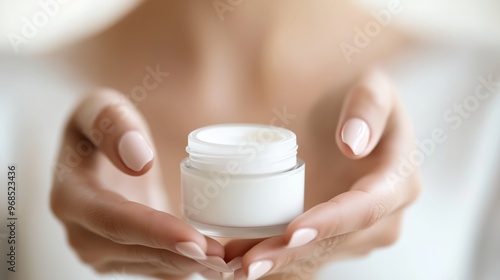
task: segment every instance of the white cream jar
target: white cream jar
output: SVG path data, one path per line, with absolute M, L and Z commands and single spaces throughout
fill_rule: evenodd
M 271 126 L 247 124 L 225 124 L 205 127 L 195 130 L 189 134 L 187 150 L 190 155 L 181 162 L 182 209 L 186 221 L 203 233 L 210 236 L 240 238 L 262 238 L 282 234 L 288 223 L 303 212 L 305 163 L 297 157 L 297 143 L 295 134 L 287 129 Z

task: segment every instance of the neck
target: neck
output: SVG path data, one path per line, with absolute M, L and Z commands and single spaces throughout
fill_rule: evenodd
M 370 19 L 368 15 L 344 1 L 312 0 L 308 1 L 296 0 L 208 1 L 184 0 L 182 1 L 146 1 L 115 25 L 72 50 L 73 54 L 78 53 L 77 64 L 85 70 L 84 76 L 88 76 L 104 85 L 118 87 L 128 87 L 123 81 L 132 80 L 141 74 L 146 66 L 164 65 L 163 69 L 179 74 L 189 73 L 190 77 L 197 75 L 202 80 L 219 82 L 221 77 L 225 77 L 225 83 L 234 82 L 240 85 L 245 84 L 242 78 L 264 81 L 279 71 L 302 71 L 303 78 L 322 79 L 317 74 L 319 68 L 314 64 L 319 62 L 333 69 L 346 64 L 345 59 L 339 49 L 341 41 L 352 41 L 354 27 L 363 25 Z M 383 39 L 393 32 L 388 31 L 376 40 L 386 43 L 374 44 L 365 50 L 358 61 L 333 73 L 338 81 L 346 80 L 360 69 L 372 62 L 374 57 L 380 57 L 393 51 L 395 45 L 393 41 Z M 325 72 L 324 79 L 332 79 L 332 72 Z M 86 61 L 93 62 L 98 61 L 98 65 L 85 65 Z M 228 5 L 217 5 L 213 3 L 225 3 Z M 231 7 L 230 3 L 240 3 Z

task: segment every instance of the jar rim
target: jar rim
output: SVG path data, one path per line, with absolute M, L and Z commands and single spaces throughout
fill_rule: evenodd
M 289 169 L 297 164 L 297 151 L 298 147 L 295 133 L 285 128 L 267 125 L 255 124 L 233 124 L 221 124 L 208 126 L 196 129 L 189 134 L 188 139 L 188 145 L 186 148 L 192 165 L 200 169 L 205 169 L 213 171 L 217 171 L 223 169 L 229 161 L 236 162 L 242 167 L 245 173 L 260 173 L 277 172 Z

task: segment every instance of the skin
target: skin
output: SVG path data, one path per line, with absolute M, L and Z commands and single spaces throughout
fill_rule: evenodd
M 74 73 L 95 86 L 75 110 L 65 130 L 58 162 L 64 162 L 68 147 L 75 147 L 90 136 L 83 131 L 96 128 L 105 117 L 112 121 L 113 131 L 104 135 L 102 141 L 93 141 L 94 151 L 76 167 L 62 176 L 55 175 L 51 201 L 53 211 L 67 229 L 69 243 L 84 262 L 101 272 L 121 271 L 167 279 L 182 279 L 194 272 L 199 272 L 212 279 L 219 277 L 219 273 L 201 263 L 181 255 L 174 247 L 175 242 L 193 241 L 208 255 L 222 257 L 226 262 L 242 256 L 242 266 L 234 275 L 243 279 L 251 263 L 261 260 L 272 260 L 274 264 L 266 279 L 281 279 L 292 274 L 302 279 L 310 278 L 318 268 L 329 261 L 366 254 L 376 248 L 393 244 L 397 239 L 404 210 L 418 195 L 420 184 L 417 173 L 404 179 L 397 186 L 387 186 L 384 175 L 396 173 L 399 157 L 408 155 L 412 148 L 412 132 L 390 78 L 373 65 L 382 64 L 409 45 L 409 39 L 388 27 L 351 63 L 347 63 L 339 48 L 341 41 L 352 42 L 355 26 L 364 26 L 371 16 L 344 1 L 282 1 L 246 1 L 220 21 L 210 1 L 146 1 L 110 28 L 93 37 L 61 50 L 50 58 L 68 64 Z M 246 122 L 269 124 L 284 107 L 293 117 L 276 124 L 295 131 L 299 142 L 299 156 L 307 163 L 305 213 L 292 222 L 284 235 L 263 240 L 216 240 L 203 236 L 180 220 L 179 162 L 184 158 L 187 134 L 195 128 L 217 123 Z M 154 160 L 138 172 L 128 169 L 119 158 L 116 147 L 121 135 L 130 130 L 140 131 L 154 149 Z M 371 132 L 368 147 L 361 155 L 355 155 L 341 139 L 341 131 L 345 121 L 354 117 L 366 120 Z M 119 111 L 114 104 L 143 81 L 146 66 L 171 73 L 140 102 L 123 101 Z M 313 242 L 295 249 L 285 248 L 295 230 L 314 227 L 320 234 Z M 104 109 L 93 112 L 97 105 Z M 115 92 L 101 87 L 115 88 Z

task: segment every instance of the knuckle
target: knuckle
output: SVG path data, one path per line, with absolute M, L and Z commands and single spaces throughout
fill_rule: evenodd
M 159 240 L 158 241 L 157 232 L 158 225 L 163 223 L 164 221 L 164 214 L 161 212 L 151 209 L 147 215 L 145 216 L 149 217 L 144 229 L 144 236 L 146 236 L 147 237 L 149 242 L 154 246 L 158 248 L 162 247 Z
M 410 205 L 416 201 L 419 197 L 422 191 L 422 184 L 419 176 L 417 174 L 412 180 L 408 182 L 407 186 L 404 188 L 406 189 L 402 195 L 401 195 L 403 203 L 402 203 L 401 207 L 406 207 Z
M 137 260 L 141 262 L 147 262 L 151 261 L 151 260 L 144 251 L 142 247 L 141 246 L 131 245 L 130 246 L 126 246 L 126 253 L 129 257 L 131 259 Z
M 97 261 L 94 254 L 88 250 L 87 251 L 87 246 L 83 243 L 85 243 L 84 240 L 77 235 L 75 234 L 68 234 L 68 242 L 70 246 L 76 253 L 81 262 L 86 263 L 84 264 L 92 265 L 96 263 Z
M 303 276 L 302 278 L 306 279 L 305 275 L 306 277 L 307 275 L 307 279 L 310 279 L 317 270 L 322 264 L 323 262 L 319 261 L 318 259 L 312 258 L 308 258 L 306 259 L 300 260 L 295 267 L 295 272 L 298 272 L 299 275 Z
M 56 183 L 57 179 L 54 178 L 53 181 L 49 199 L 49 206 L 51 211 L 57 219 L 63 220 L 71 215 L 73 209 L 68 206 L 68 190 L 73 189 L 74 191 L 74 181 L 72 180 L 67 182 L 61 183 Z
M 285 253 L 280 256 L 278 263 L 279 263 L 279 267 L 284 267 L 294 263 L 304 258 L 305 257 L 301 250 L 300 249 L 296 249 Z
M 335 236 L 334 238 L 335 238 L 334 242 L 335 246 L 337 246 L 346 242 L 348 239 L 350 235 L 346 234 L 342 234 L 342 235 Z
M 331 218 L 330 225 L 328 228 L 327 234 L 328 236 L 332 236 L 338 233 L 340 229 L 344 228 L 345 223 L 344 219 L 342 215 L 336 215 L 332 217 Z M 337 201 L 331 200 L 327 202 L 330 207 L 334 208 L 339 207 L 340 209 L 341 205 Z
M 73 220 L 75 214 L 78 214 L 80 216 L 78 211 L 76 210 L 80 205 L 73 203 L 77 197 L 76 193 L 78 192 L 77 189 L 85 186 L 86 182 L 80 178 L 75 176 L 64 182 L 56 182 L 57 178 L 53 178 L 52 188 L 51 188 L 49 200 L 49 206 L 51 211 L 55 216 L 57 218 L 63 221 L 68 220 Z M 79 199 L 76 203 L 80 203 Z
M 327 238 L 318 242 L 319 247 L 325 252 L 329 254 L 333 253 L 337 246 L 347 241 L 348 235 L 346 234 L 340 234 L 342 235 L 338 235 L 328 238 Z
M 115 103 L 109 104 L 103 108 L 99 115 L 99 117 L 103 118 L 107 118 L 111 120 L 115 123 L 117 123 L 120 121 L 124 120 L 131 114 L 133 109 L 132 108 L 128 103 L 122 102 L 119 102 Z
M 98 263 L 99 263 L 99 261 L 95 254 L 85 251 L 79 251 L 78 254 L 80 260 L 84 263 L 88 265 L 93 266 Z
M 381 219 L 387 211 L 388 207 L 388 205 L 385 201 L 380 199 L 376 199 L 369 204 L 369 207 L 366 215 L 363 221 L 362 227 L 365 228 L 371 227 L 373 225 Z
M 77 235 L 70 232 L 69 232 L 67 236 L 68 242 L 70 246 L 70 247 L 76 251 L 80 251 L 84 246 L 83 245 L 82 239 L 77 236 Z
M 339 235 L 329 238 L 329 241 L 331 245 L 329 246 L 330 248 L 330 250 L 332 250 L 341 244 L 346 242 L 348 235 L 346 234 L 342 234 L 340 235 Z
M 168 272 L 173 273 L 182 273 L 186 271 L 178 262 L 173 259 L 169 257 L 167 257 L 160 261 L 163 266 Z
M 291 270 L 289 271 L 285 271 L 287 272 L 283 273 L 280 279 L 281 280 L 304 280 L 304 278 L 303 276 L 298 274 L 296 271 Z
M 399 240 L 401 233 L 401 228 L 402 216 L 398 215 L 393 218 L 393 220 L 390 225 L 386 230 L 384 230 L 380 238 L 379 237 L 378 247 L 385 247 L 390 246 L 394 244 Z
M 122 237 L 121 236 L 121 230 L 120 228 L 114 220 L 109 218 L 107 219 L 103 219 L 102 222 L 103 229 L 104 235 L 107 238 L 117 243 L 124 244 L 126 243 L 124 238 Z
M 111 240 L 117 243 L 123 244 L 125 239 L 122 237 L 123 231 L 119 224 L 116 217 L 113 216 L 110 210 L 103 209 L 102 207 L 97 207 L 86 212 L 85 217 L 89 224 L 100 229 L 100 234 L 106 238 Z
M 176 266 L 173 264 L 171 256 L 165 252 L 160 252 L 158 255 L 158 262 L 163 266 L 169 269 L 171 269 Z
M 420 177 L 417 175 L 413 181 L 410 187 L 410 198 L 409 203 L 413 203 L 420 195 L 422 191 L 422 183 Z
M 62 215 L 65 211 L 62 211 L 64 207 L 64 202 L 59 193 L 58 189 L 55 187 L 53 187 L 50 197 L 50 203 L 49 201 L 51 211 L 58 219 L 62 219 Z
M 373 249 L 369 249 L 363 248 L 365 249 L 361 249 L 354 252 L 354 255 L 357 257 L 368 257 L 373 251 Z
M 184 260 L 179 263 L 179 257 L 166 250 L 156 249 L 157 255 L 153 258 L 155 258 L 155 262 L 159 263 L 165 269 L 170 272 L 174 272 L 178 273 L 195 271 L 199 266 L 203 269 L 207 268 L 194 261 L 194 260 L 189 259 Z M 180 257 L 183 258 L 185 257 Z
M 121 270 L 114 269 L 109 266 L 111 265 L 95 265 L 97 266 L 93 266 L 93 268 L 98 274 L 103 275 L 111 273 L 115 273 Z
M 392 229 L 383 234 L 382 238 L 381 238 L 379 243 L 379 247 L 387 247 L 395 244 L 399 239 L 400 235 L 400 231 L 399 227 Z
M 388 103 L 386 99 L 383 94 L 380 94 L 376 92 L 373 88 L 366 84 L 357 84 L 353 89 L 354 94 L 355 93 L 356 97 L 363 101 L 368 103 L 373 108 L 378 111 L 386 111 L 388 108 Z
M 202 271 L 206 269 L 206 267 L 191 259 L 179 256 L 168 251 L 157 249 L 158 254 L 155 257 L 155 261 L 161 265 L 164 269 L 170 273 L 174 273 L 178 274 L 187 273 L 198 272 Z
M 348 239 L 349 234 L 343 234 L 341 235 L 335 236 L 318 241 L 313 246 L 306 248 L 296 249 L 281 256 L 280 258 L 278 267 L 283 268 L 285 271 L 292 266 L 295 273 L 299 269 L 302 274 L 312 274 L 320 267 L 331 259 L 336 251 L 337 247 Z

